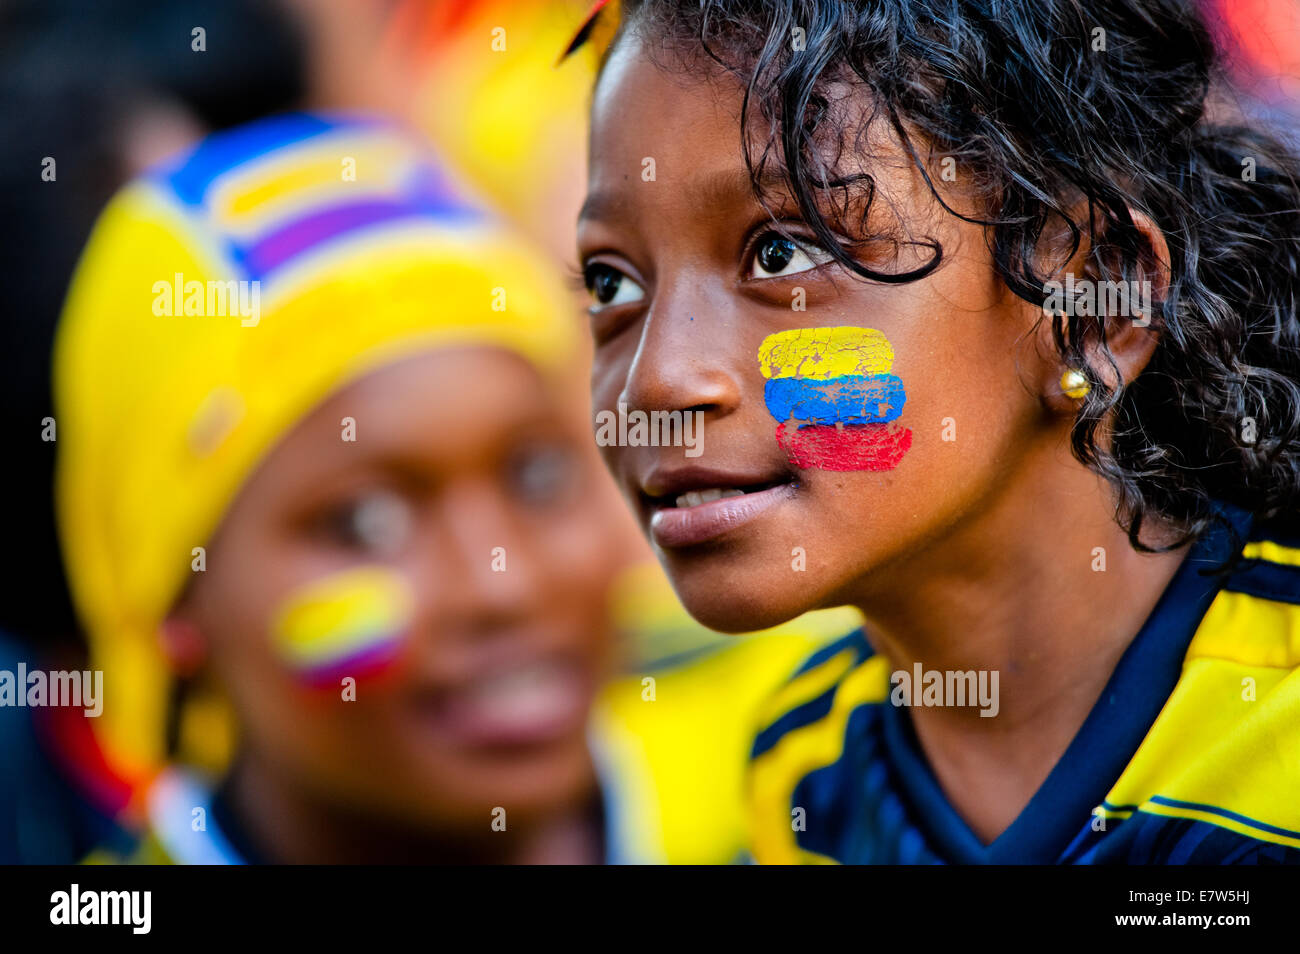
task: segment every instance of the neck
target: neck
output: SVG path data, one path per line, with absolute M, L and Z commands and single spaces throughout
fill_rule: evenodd
M 273 762 L 245 750 L 228 777 L 225 786 L 234 819 L 266 859 L 279 864 L 482 864 L 599 863 L 601 842 L 590 800 L 530 820 L 511 815 L 509 833 L 492 831 L 485 817 L 479 833 L 471 834 L 467 825 L 427 828 L 382 818 L 304 789 L 277 771 Z
M 913 707 L 908 712 L 926 757 L 954 807 L 986 843 L 1006 828 L 1041 785 L 1087 717 L 1126 648 L 1131 643 L 1185 556 L 1184 550 L 1161 554 L 1138 554 L 1115 519 L 1113 499 L 1105 482 L 1055 448 L 1035 467 L 1023 468 L 1024 479 L 1003 482 L 995 499 L 976 508 L 933 545 L 875 576 L 858 598 L 874 647 L 890 660 L 892 671 L 971 671 L 997 673 L 996 717 L 984 717 L 978 704 Z

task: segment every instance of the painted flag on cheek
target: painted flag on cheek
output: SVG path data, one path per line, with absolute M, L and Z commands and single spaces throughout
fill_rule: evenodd
M 406 580 L 398 573 L 381 567 L 364 567 L 345 571 L 313 581 L 291 594 L 272 621 L 272 644 L 301 682 L 314 688 L 335 688 L 343 677 L 362 679 L 384 673 L 398 660 L 413 618 L 413 598 Z
M 902 380 L 891 374 L 894 352 L 887 338 L 876 329 L 842 326 L 786 330 L 766 337 L 757 356 L 766 381 L 765 402 L 770 414 L 777 420 L 776 440 L 798 468 L 837 471 L 883 471 L 895 468 L 911 446 L 912 432 L 892 422 L 901 414 L 907 397 Z

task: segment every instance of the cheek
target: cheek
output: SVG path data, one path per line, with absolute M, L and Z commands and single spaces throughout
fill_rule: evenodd
M 385 568 L 362 567 L 326 573 L 305 581 L 276 575 L 291 572 L 292 562 L 286 559 L 251 565 L 208 593 L 203 627 L 209 638 L 212 671 L 231 698 L 245 735 L 261 748 L 298 765 L 319 762 L 347 733 L 338 734 L 339 728 L 368 724 L 370 688 L 384 684 L 399 671 L 413 615 L 413 601 L 404 577 Z
M 625 369 L 618 358 L 614 343 L 596 347 L 592 360 L 590 379 L 593 410 L 608 409 L 612 408 L 626 378 Z
M 764 404 L 775 425 L 775 441 L 797 469 L 845 472 L 894 470 L 912 447 L 913 431 L 900 421 L 909 396 L 903 380 L 893 373 L 894 350 L 884 333 L 870 328 L 842 326 L 784 330 L 764 339 L 756 357 L 765 380 Z
M 269 561 L 248 561 L 222 564 L 221 576 L 208 580 L 199 604 L 198 623 L 208 646 L 208 670 L 230 701 L 239 727 L 240 746 L 251 742 L 261 750 L 295 756 L 310 749 L 315 720 L 300 717 L 300 695 L 270 643 L 270 621 L 285 592 L 292 590 L 293 581 L 277 577 L 282 568 Z
M 1020 379 L 1013 337 L 999 334 L 995 323 L 974 314 L 943 324 L 939 323 L 922 338 L 903 343 L 898 366 L 900 375 L 909 382 L 908 408 L 902 419 L 914 430 L 914 466 L 907 468 L 908 479 L 940 495 L 986 483 L 1027 449 L 1037 404 Z
M 976 314 L 948 322 L 920 317 L 888 336 L 875 329 L 846 326 L 787 330 L 765 338 L 757 356 L 764 381 L 764 402 L 772 438 L 808 484 L 810 508 L 794 533 L 794 545 L 807 545 L 810 565 L 839 568 L 835 575 L 868 571 L 884 559 L 911 551 L 941 532 L 984 496 L 996 492 L 1028 433 L 1032 402 L 1018 381 L 1013 347 L 1006 341 L 994 340 Z
M 1025 463 L 1040 451 L 1040 407 L 1021 383 L 1011 352 L 999 353 L 972 340 L 959 345 L 956 353 L 938 353 L 930 375 L 911 375 L 924 383 L 911 395 L 916 414 L 912 422 L 916 437 L 908 462 L 896 472 L 900 483 L 897 501 L 905 515 L 894 515 L 907 523 L 902 532 L 913 539 L 938 539 L 970 514 L 989 510 L 1003 494 L 1016 492 Z
M 346 679 L 370 681 L 394 669 L 409 638 L 414 612 L 414 596 L 404 576 L 383 566 L 353 568 L 318 579 L 292 590 L 273 611 L 269 620 L 270 648 L 295 681 L 306 687 L 331 692 L 342 688 Z
M 197 601 L 199 627 L 205 638 L 211 669 L 238 704 L 246 697 L 256 701 L 268 684 L 280 679 L 280 667 L 270 648 L 269 621 L 282 596 L 295 585 L 283 565 L 260 559 L 242 560 L 217 553 L 217 569 L 204 582 Z
M 633 331 L 625 331 L 616 339 L 597 348 L 592 359 L 591 386 L 591 409 L 593 417 L 592 429 L 595 429 L 594 416 L 601 411 L 614 412 L 626 386 L 636 351 L 637 337 Z M 601 445 L 602 454 L 607 460 L 618 452 L 619 448 Z

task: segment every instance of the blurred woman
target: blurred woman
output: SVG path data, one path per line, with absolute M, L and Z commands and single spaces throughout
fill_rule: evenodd
M 293 114 L 211 137 L 178 161 L 128 187 L 102 217 L 80 266 L 58 334 L 55 371 L 59 434 L 57 499 L 68 574 L 105 688 L 97 734 L 112 764 L 136 783 L 143 836 L 131 859 L 148 862 L 461 862 L 729 861 L 741 848 L 740 781 L 749 712 L 807 648 L 702 654 L 609 682 L 616 652 L 611 586 L 627 561 L 615 502 L 600 477 L 584 420 L 569 296 L 532 252 L 457 193 L 442 170 L 405 134 L 380 122 Z M 662 632 L 676 623 L 651 611 L 654 592 L 634 583 L 633 614 Z

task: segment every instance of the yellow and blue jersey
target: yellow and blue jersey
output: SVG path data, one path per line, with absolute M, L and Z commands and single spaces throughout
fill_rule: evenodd
M 858 612 L 842 609 L 808 614 L 773 630 L 742 636 L 725 636 L 700 628 L 673 599 L 670 604 L 681 625 L 654 615 L 649 617 L 659 635 L 654 640 L 637 640 L 639 652 L 603 690 L 593 713 L 589 735 L 602 783 L 609 859 L 611 863 L 724 864 L 746 860 L 747 833 L 744 809 L 744 781 L 748 750 L 764 703 L 790 676 L 808 654 L 861 620 Z
M 1300 540 L 1251 529 L 1245 515 L 1235 513 L 1196 543 L 1121 660 L 1075 738 L 1020 815 L 989 845 L 977 839 L 946 799 L 920 748 L 905 708 L 891 704 L 890 662 L 872 650 L 862 630 L 817 651 L 771 701 L 752 751 L 746 786 L 753 856 L 761 863 L 1010 864 L 1300 864 Z M 1225 561 L 1244 540 L 1239 561 Z

